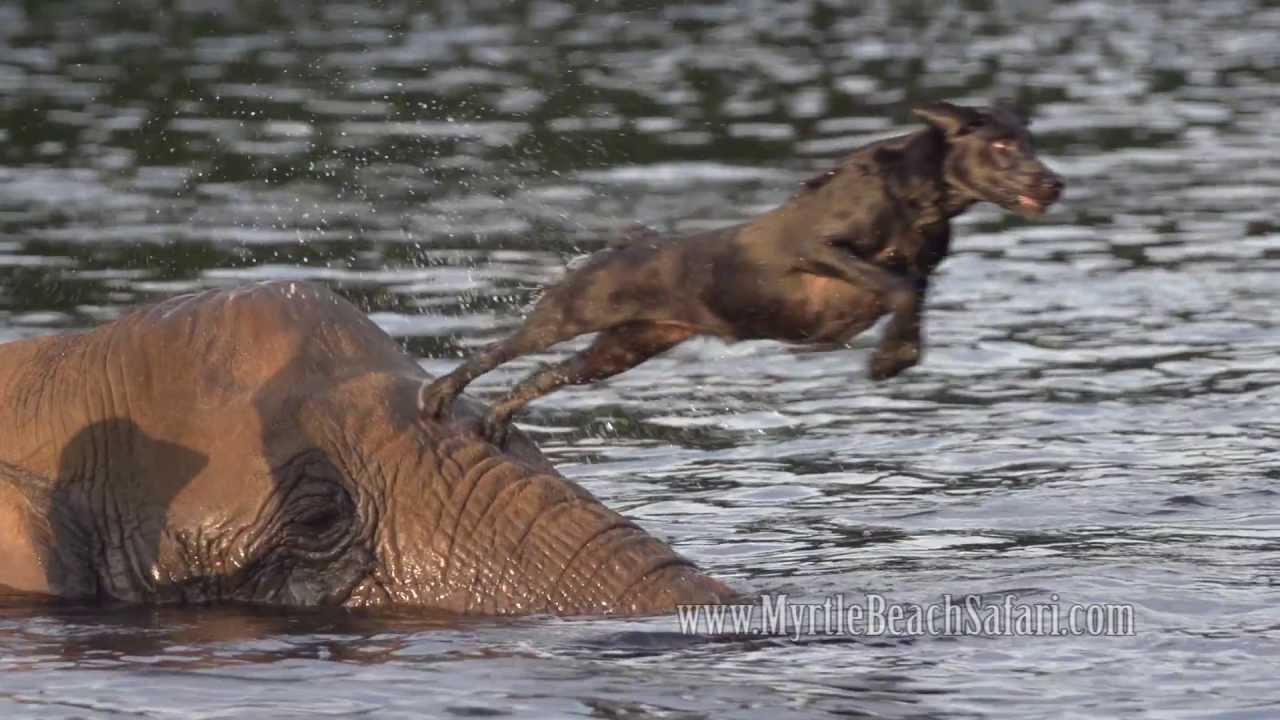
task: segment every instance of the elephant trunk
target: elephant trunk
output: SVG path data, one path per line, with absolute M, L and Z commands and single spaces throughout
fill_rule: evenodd
M 458 438 L 427 454 L 436 467 L 424 475 L 440 486 L 419 488 L 413 501 L 427 537 L 395 537 L 386 573 L 374 594 L 389 594 L 391 599 L 479 614 L 638 614 L 668 612 L 681 604 L 726 602 L 733 596 L 728 587 L 703 574 L 688 560 L 563 477 L 518 461 L 486 444 Z M 363 587 L 352 596 L 353 605 L 371 601 L 370 587 Z M 408 535 L 414 523 L 396 523 Z

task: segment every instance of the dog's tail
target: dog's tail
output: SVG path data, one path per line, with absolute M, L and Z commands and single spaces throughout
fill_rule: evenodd
M 606 239 L 604 248 L 572 257 L 566 263 L 565 272 L 571 272 L 577 270 L 603 253 L 613 250 L 618 250 L 640 242 L 652 242 L 660 240 L 663 236 L 659 231 L 641 223 L 635 223 L 624 227 L 617 235 Z
M 635 223 L 626 227 L 615 237 L 608 241 L 608 247 L 613 248 L 621 247 L 640 242 L 658 241 L 663 235 L 657 230 L 641 223 Z

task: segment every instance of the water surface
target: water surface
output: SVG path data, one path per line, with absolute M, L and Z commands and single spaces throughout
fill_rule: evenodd
M 674 619 L 485 621 L 403 614 L 15 607 L 0 611 L 0 715 L 6 718 L 453 717 L 1273 717 L 1280 713 L 1279 498 L 1280 315 L 1277 310 L 1280 95 L 1280 9 L 1262 0 L 1135 2 L 696 2 L 122 2 L 0 2 L 0 340 L 87 327 L 161 296 L 267 278 L 316 279 L 348 295 L 436 373 L 515 326 L 535 290 L 634 221 L 675 232 L 735 222 L 771 207 L 845 151 L 910 126 L 911 102 L 1015 96 L 1033 108 L 1041 152 L 1071 184 L 1063 205 L 1035 224 L 984 206 L 963 217 L 929 303 L 925 364 L 888 384 L 865 379 L 870 333 L 848 352 L 807 353 L 772 343 L 691 342 L 600 387 L 568 389 L 537 403 L 522 420 L 563 472 L 741 590 L 819 603 L 834 594 L 928 604 L 946 595 L 1133 604 L 1138 630 L 1132 637 L 683 638 Z M 474 393 L 490 398 L 551 354 L 523 359 L 475 383 Z

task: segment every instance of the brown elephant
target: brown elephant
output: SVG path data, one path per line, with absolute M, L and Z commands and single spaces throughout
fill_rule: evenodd
M 357 308 L 323 288 L 301 283 L 270 283 L 172 298 L 93 330 L 0 345 L 0 583 L 11 592 L 59 596 L 78 600 L 171 603 L 243 602 L 287 605 L 414 606 L 477 614 L 637 614 L 669 611 L 681 603 L 723 603 L 732 591 L 551 468 L 529 441 L 519 437 L 503 452 L 465 429 L 480 415 L 478 404 L 459 404 L 459 419 L 441 423 L 420 418 L 415 399 L 428 375 Z

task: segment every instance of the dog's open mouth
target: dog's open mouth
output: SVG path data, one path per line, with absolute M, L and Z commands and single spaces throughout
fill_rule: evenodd
M 1017 198 L 1018 209 L 1024 214 L 1037 216 L 1043 214 L 1047 207 L 1047 203 L 1029 195 L 1025 194 L 1020 194 Z
M 1048 210 L 1059 198 L 1059 194 L 1055 192 L 1042 191 L 1038 188 L 1025 187 L 1021 188 L 1005 188 L 999 198 L 993 201 L 998 205 L 1007 210 L 1028 218 L 1035 218 L 1045 214 Z
M 1042 216 L 1049 207 L 1057 201 L 1059 197 L 1058 193 L 1031 193 L 1023 192 L 1014 194 L 1012 202 L 1007 202 L 1006 207 L 1011 210 L 1029 218 Z

